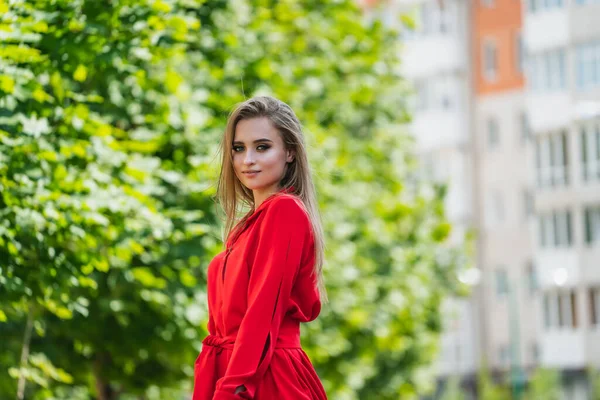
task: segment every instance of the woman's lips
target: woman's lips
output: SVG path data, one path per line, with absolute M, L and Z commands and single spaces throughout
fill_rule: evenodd
M 242 173 L 248 177 L 253 177 L 257 175 L 257 174 L 261 172 L 259 171 L 246 171 L 248 172 L 244 172 Z

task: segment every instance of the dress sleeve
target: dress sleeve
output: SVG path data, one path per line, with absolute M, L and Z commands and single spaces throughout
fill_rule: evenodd
M 214 319 L 212 315 L 212 312 L 209 311 L 209 319 L 207 325 L 207 330 L 209 334 L 214 335 L 216 334 L 215 324 Z
M 274 200 L 265 211 L 265 217 L 261 223 L 254 260 L 251 261 L 246 313 L 240 325 L 231 357 L 225 374 L 217 383 L 213 400 L 242 399 L 253 399 L 258 385 L 269 365 L 277 340 L 281 323 L 290 297 L 295 276 L 300 267 L 304 246 L 308 245 L 311 233 L 310 222 L 303 208 L 292 198 L 282 197 Z M 243 385 L 246 390 L 235 395 L 236 388 Z

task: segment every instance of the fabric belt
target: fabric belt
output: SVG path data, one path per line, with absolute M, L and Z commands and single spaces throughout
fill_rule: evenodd
M 214 335 L 209 335 L 202 341 L 203 345 L 224 349 L 228 349 L 232 350 L 234 347 L 235 339 L 230 338 L 226 337 L 221 337 Z
M 209 334 L 202 342 L 203 346 L 207 346 L 214 347 L 219 349 L 219 354 L 223 349 L 233 350 L 235 343 L 235 338 L 229 337 L 222 337 L 215 335 Z M 282 336 L 280 335 L 278 339 L 275 347 L 276 349 L 287 348 L 301 348 L 301 345 L 299 335 Z

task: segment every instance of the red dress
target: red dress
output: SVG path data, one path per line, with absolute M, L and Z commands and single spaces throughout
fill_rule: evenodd
M 195 363 L 195 374 L 193 400 L 253 399 L 258 400 L 317 400 L 326 399 L 325 391 L 311 363 L 300 344 L 300 323 L 314 320 L 320 312 L 321 304 L 314 276 L 314 240 L 310 222 L 300 198 L 281 191 L 265 200 L 248 219 L 241 229 L 233 233 L 227 241 L 226 250 L 215 257 L 208 266 L 208 279 L 209 335 L 204 339 L 202 350 Z M 234 395 L 236 388 L 243 385 L 247 390 Z

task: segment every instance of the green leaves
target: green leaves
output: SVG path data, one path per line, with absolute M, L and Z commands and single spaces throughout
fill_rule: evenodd
M 36 315 L 32 349 L 71 377 L 46 369 L 47 383 L 32 378 L 27 388 L 30 397 L 83 398 L 100 387 L 121 393 L 164 399 L 180 397 L 192 383 L 193 365 L 206 327 L 206 265 L 221 248 L 221 230 L 213 198 L 219 168 L 216 153 L 227 115 L 235 103 L 255 94 L 271 93 L 291 105 L 303 123 L 327 236 L 326 279 L 331 302 L 323 307 L 321 318 L 305 327 L 303 342 L 332 398 L 360 399 L 374 395 L 381 400 L 413 396 L 428 386 L 427 364 L 434 358 L 440 318 L 438 307 L 444 297 L 459 290 L 455 268 L 465 257 L 445 242 L 452 231 L 443 214 L 444 191 L 417 181 L 411 140 L 405 132 L 407 86 L 398 74 L 398 38 L 379 24 L 366 25 L 352 0 L 318 2 L 272 1 L 131 0 L 104 3 L 90 0 L 18 1 L 0 2 L 0 32 L 11 32 L 0 50 L 0 331 L 10 353 L 0 352 L 3 365 L 17 365 L 23 342 L 24 326 L 30 301 L 42 310 Z M 14 397 L 14 382 L 0 380 L 0 396 Z
M 44 354 L 32 354 L 29 358 L 28 367 L 19 369 L 15 368 L 10 368 L 8 372 L 11 377 L 16 379 L 23 374 L 26 378 L 26 379 L 42 387 L 47 388 L 50 386 L 50 382 L 52 381 L 69 384 L 73 383 L 73 377 L 64 370 L 59 368 L 56 368 Z

